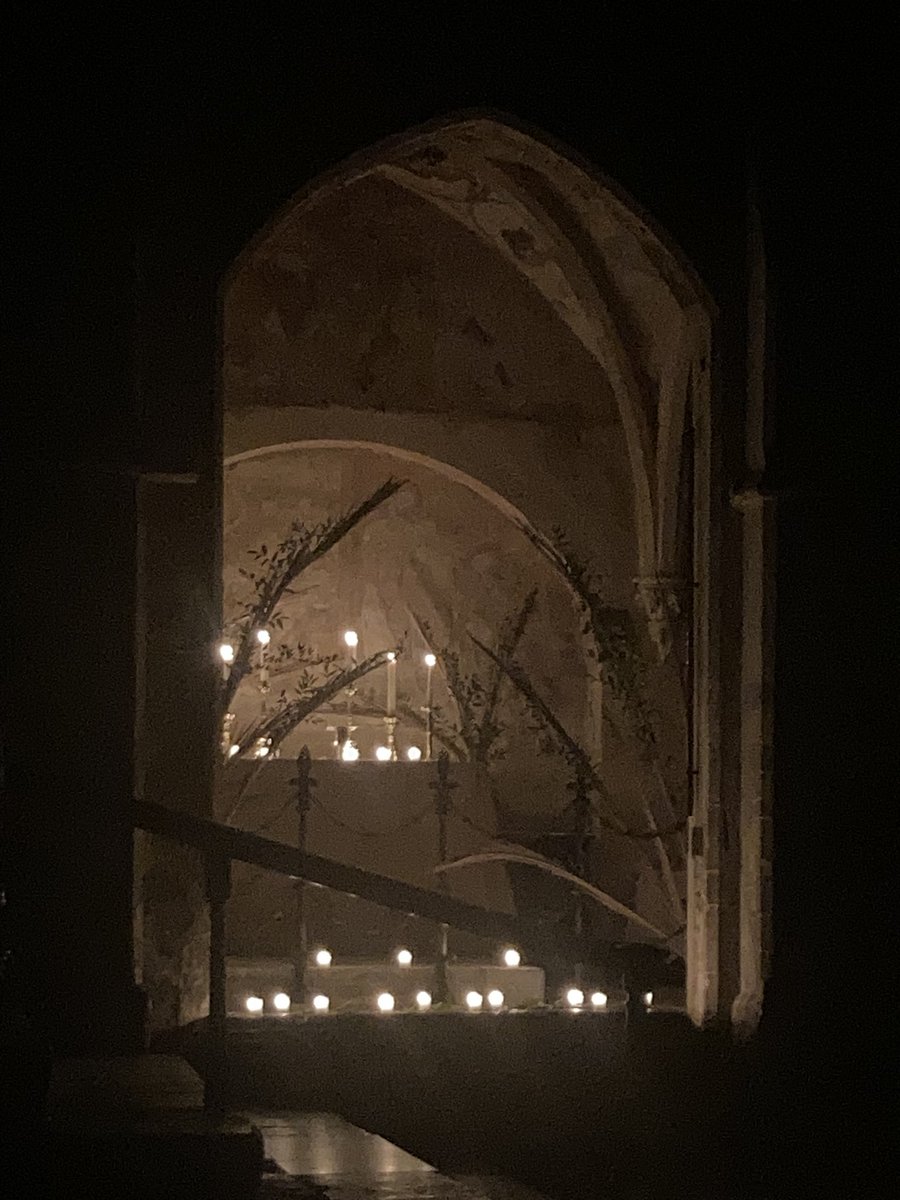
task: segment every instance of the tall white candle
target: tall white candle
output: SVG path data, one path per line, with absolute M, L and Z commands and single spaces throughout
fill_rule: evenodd
M 387 716 L 392 717 L 395 715 L 396 703 L 396 654 L 393 652 L 389 652 L 387 666 L 387 697 L 386 712 Z
M 432 706 L 433 694 L 433 673 L 436 662 L 436 656 L 432 653 L 427 653 L 424 657 L 427 670 L 426 683 L 426 710 L 430 711 Z

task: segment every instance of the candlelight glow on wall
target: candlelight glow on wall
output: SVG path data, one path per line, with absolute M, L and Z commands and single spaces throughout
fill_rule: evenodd
M 344 643 L 349 649 L 354 650 L 358 647 L 359 641 L 358 634 L 353 630 L 347 630 L 343 636 Z
M 501 991 L 494 989 L 488 993 L 487 1000 L 490 1007 L 494 1009 L 498 1009 L 504 1005 L 504 995 Z
M 291 1004 L 291 1000 L 289 995 L 283 992 L 278 992 L 273 998 L 272 1002 L 275 1009 L 280 1012 L 287 1012 L 290 1008 Z
M 391 751 L 389 747 L 380 745 L 375 748 L 375 756 L 378 762 L 386 762 L 391 760 Z
M 352 742 L 348 740 L 343 745 L 341 749 L 341 758 L 343 762 L 357 762 L 360 756 L 360 752 L 357 746 Z
M 503 954 L 503 962 L 508 967 L 518 967 L 521 962 L 521 956 L 518 950 L 514 948 L 507 948 Z
M 598 991 L 593 993 L 592 993 L 590 998 L 592 1006 L 596 1008 L 606 1008 L 608 1001 L 608 997 L 604 992 Z
M 585 997 L 582 990 L 572 987 L 566 993 L 566 1000 L 570 1007 L 575 1008 L 579 1008 L 583 1006 Z
M 245 1006 L 248 1012 L 255 1014 L 262 1013 L 264 1006 L 264 1002 L 261 996 L 248 996 L 245 1001 Z
M 412 953 L 407 949 L 399 949 L 396 954 L 396 960 L 399 965 L 403 966 L 407 966 L 411 965 L 413 958 Z
M 407 750 L 407 758 L 411 761 L 416 762 L 422 759 L 422 751 L 418 746 L 412 745 Z
M 424 1011 L 431 1007 L 432 1000 L 431 994 L 426 991 L 419 991 L 416 996 L 416 1003 L 419 1009 Z
M 228 664 L 233 663 L 235 656 L 235 650 L 233 645 L 224 641 L 218 648 L 219 655 L 223 663 Z
M 330 966 L 332 962 L 332 955 L 330 951 L 324 948 L 318 950 L 315 955 L 315 960 L 317 966 L 324 967 Z
M 378 1009 L 382 1012 L 392 1012 L 395 1006 L 394 996 L 389 993 L 382 993 L 378 995 L 376 1002 Z
M 312 999 L 312 1006 L 316 1012 L 326 1012 L 329 1008 L 330 1002 L 329 997 L 323 994 L 317 994 Z
M 465 1001 L 468 1008 L 473 1011 L 479 1010 L 482 1006 L 483 1002 L 483 996 L 478 992 L 473 990 L 466 993 Z

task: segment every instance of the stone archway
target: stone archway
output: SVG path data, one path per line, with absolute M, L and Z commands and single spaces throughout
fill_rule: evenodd
M 718 403 L 711 380 L 713 303 L 689 267 L 630 198 L 544 135 L 477 113 L 440 122 L 365 151 L 295 197 L 237 259 L 223 291 L 225 457 L 250 453 L 272 444 L 352 440 L 388 445 L 436 458 L 491 487 L 545 529 L 559 514 L 580 554 L 615 566 L 608 583 L 613 598 L 630 606 L 653 643 L 658 661 L 683 690 L 684 768 L 690 813 L 686 873 L 688 1009 L 696 1023 L 729 1014 L 734 997 L 720 967 L 726 955 L 731 981 L 742 944 L 759 945 L 766 915 L 745 905 L 737 941 L 719 914 L 742 903 L 740 856 L 723 818 L 720 718 L 720 553 L 722 525 Z

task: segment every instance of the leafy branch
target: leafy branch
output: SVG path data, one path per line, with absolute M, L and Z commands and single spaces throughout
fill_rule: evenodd
M 309 526 L 300 521 L 295 521 L 286 537 L 270 554 L 267 545 L 249 553 L 263 569 L 259 572 L 242 569 L 241 574 L 251 586 L 254 595 L 233 623 L 233 628 L 239 632 L 239 642 L 222 694 L 223 713 L 228 710 L 241 683 L 251 668 L 256 630 L 270 626 L 281 627 L 282 619 L 278 611 L 279 604 L 285 596 L 295 594 L 293 586 L 300 575 L 326 554 L 362 520 L 397 492 L 406 482 L 391 477 L 363 501 L 341 516 Z
M 645 750 L 651 754 L 656 752 L 658 742 L 652 710 L 647 701 L 646 661 L 640 650 L 638 634 L 633 617 L 627 610 L 608 604 L 602 596 L 600 578 L 582 562 L 561 530 L 554 528 L 551 540 L 529 525 L 520 522 L 519 527 L 529 540 L 564 579 L 573 595 L 582 616 L 582 634 L 591 638 L 591 652 L 601 669 L 604 681 L 626 715 Z
M 486 681 L 474 673 L 466 673 L 462 668 L 459 654 L 445 647 L 437 655 L 443 666 L 448 689 L 456 705 L 459 716 L 459 738 L 463 743 L 468 761 L 486 763 L 500 756 L 499 741 L 506 728 L 497 716 L 504 677 L 502 670 L 495 666 Z M 505 658 L 515 655 L 536 604 L 537 592 L 536 587 L 527 596 L 518 612 L 506 620 L 499 636 L 499 653 Z M 430 634 L 427 623 L 419 622 L 426 634 Z
M 615 804 L 598 771 L 587 752 L 567 730 L 559 719 L 539 694 L 523 669 L 514 661 L 503 658 L 470 633 L 471 641 L 491 659 L 522 695 L 530 711 L 551 734 L 557 747 L 578 780 L 595 792 L 604 805 L 605 813 L 595 813 L 599 824 L 625 837 L 641 840 L 654 840 L 681 832 L 686 827 L 686 821 L 679 822 L 667 829 L 634 830 L 629 828 L 615 813 Z
M 336 673 L 325 683 L 284 703 L 276 712 L 263 718 L 246 732 L 240 743 L 244 753 L 260 741 L 268 747 L 267 757 L 273 754 L 289 734 L 304 720 L 343 690 L 354 685 L 357 681 L 388 662 L 388 651 L 380 651 L 357 664 Z M 226 819 L 226 823 L 231 821 L 242 803 L 247 790 L 265 763 L 265 759 L 261 759 L 243 781 L 237 797 Z

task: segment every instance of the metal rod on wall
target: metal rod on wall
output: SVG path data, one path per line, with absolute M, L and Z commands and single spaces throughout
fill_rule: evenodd
M 206 864 L 206 882 L 210 922 L 209 961 L 209 1011 L 210 1063 L 206 1078 L 204 1102 L 207 1109 L 218 1112 L 224 1110 L 227 1075 L 226 1020 L 226 905 L 231 889 L 231 869 L 229 859 L 219 855 L 209 855 Z
M 442 865 L 449 861 L 447 823 L 450 807 L 450 794 L 457 785 L 449 781 L 449 756 L 446 750 L 441 750 L 437 760 L 436 780 L 430 784 L 435 793 L 435 808 L 438 821 L 438 862 Z M 440 926 L 439 945 L 435 972 L 434 999 L 436 1003 L 448 1003 L 450 999 L 450 991 L 448 973 L 449 945 L 449 926 L 443 922 Z M 439 885 L 442 890 L 447 887 L 443 872 L 440 877 Z
M 298 877 L 295 881 L 295 942 L 294 965 L 294 989 L 297 1001 L 306 1003 L 306 969 L 308 957 L 308 933 L 305 902 L 306 896 L 305 882 Z M 303 745 L 297 757 L 297 847 L 302 852 L 306 848 L 308 816 L 315 781 L 311 775 L 311 755 L 308 745 Z

